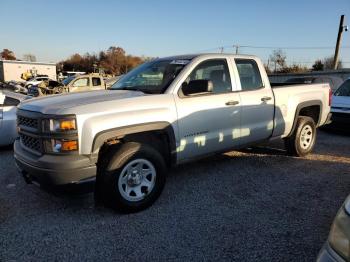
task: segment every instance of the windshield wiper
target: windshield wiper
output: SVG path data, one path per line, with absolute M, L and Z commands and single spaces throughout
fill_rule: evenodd
M 113 89 L 116 90 L 122 90 L 137 91 L 142 92 L 147 94 L 151 94 L 153 93 L 148 90 L 143 89 L 135 87 L 122 87 L 124 88 Z
M 123 88 L 118 88 L 114 90 L 128 90 L 135 91 L 139 91 L 139 88 L 133 87 L 121 87 Z

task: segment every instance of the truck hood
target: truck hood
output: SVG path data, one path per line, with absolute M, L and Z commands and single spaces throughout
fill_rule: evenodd
M 333 96 L 332 99 L 332 108 L 338 107 L 336 108 L 342 108 L 350 110 L 350 96 Z
M 88 105 L 103 102 L 112 101 L 130 98 L 134 97 L 145 96 L 145 94 L 141 92 L 136 91 L 118 90 L 102 90 L 96 91 L 81 92 L 66 94 L 48 96 L 30 99 L 23 102 L 18 106 L 19 109 L 31 111 L 38 112 L 45 114 L 60 114 L 64 110 L 75 107 L 84 105 Z

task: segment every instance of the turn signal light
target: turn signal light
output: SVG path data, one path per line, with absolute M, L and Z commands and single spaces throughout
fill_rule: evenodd
M 78 149 L 78 145 L 76 140 L 75 142 L 74 140 L 72 141 L 62 141 L 62 145 L 61 150 L 64 151 L 73 151 Z
M 56 153 L 66 152 L 73 151 L 77 151 L 78 149 L 78 141 L 76 140 L 60 140 L 52 139 L 52 151 Z
M 65 121 L 61 121 L 60 124 L 60 129 L 63 130 L 74 130 L 76 129 L 75 120 L 63 120 Z
M 76 130 L 76 120 L 74 119 L 51 119 L 50 122 L 50 131 L 57 132 L 61 131 L 65 131 Z

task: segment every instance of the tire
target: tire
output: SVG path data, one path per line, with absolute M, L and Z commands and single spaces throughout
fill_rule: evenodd
M 149 145 L 133 142 L 129 142 L 121 145 L 115 152 L 105 156 L 107 157 L 105 164 L 101 169 L 96 182 L 100 196 L 94 198 L 103 202 L 103 204 L 116 210 L 127 213 L 138 212 L 152 205 L 157 199 L 163 190 L 165 183 L 166 165 L 164 160 L 160 153 Z
M 63 92 L 63 87 L 57 87 L 56 89 L 55 87 L 55 92 L 53 93 L 58 94 L 64 93 Z
M 285 138 L 285 145 L 287 152 L 287 154 L 292 156 L 301 157 L 305 156 L 310 153 L 313 149 L 315 144 L 316 138 L 316 126 L 314 121 L 311 117 L 301 116 L 297 120 L 297 124 L 293 133 L 289 138 Z

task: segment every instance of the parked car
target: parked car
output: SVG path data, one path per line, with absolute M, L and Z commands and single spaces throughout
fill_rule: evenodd
M 343 81 L 342 78 L 334 76 L 310 76 L 308 77 L 301 77 L 291 78 L 285 81 L 285 83 L 292 84 L 303 84 L 322 83 L 328 83 L 330 86 L 333 92 L 341 85 Z
M 338 212 L 333 222 L 327 241 L 321 250 L 316 261 L 321 262 L 345 262 L 350 261 L 350 195 L 346 200 L 343 205 Z
M 4 146 L 12 144 L 18 135 L 17 133 L 16 116 L 16 108 L 18 104 L 22 101 L 26 99 L 26 96 L 8 91 L 0 90 L 0 146 Z
M 28 88 L 28 95 L 36 97 L 39 96 L 47 95 L 58 94 L 62 93 L 64 90 L 64 85 L 61 83 L 57 81 L 53 80 L 47 80 L 43 81 L 37 85 L 34 85 Z
M 332 123 L 328 126 L 335 129 L 345 130 L 349 131 L 350 123 L 350 79 L 348 79 L 335 91 L 333 96 L 332 99 L 332 104 L 331 108 L 332 118 L 331 117 Z
M 48 95 L 65 93 L 70 92 L 77 92 L 98 90 L 105 89 L 105 83 L 102 77 L 98 75 L 94 74 L 88 75 L 77 75 L 66 78 L 61 83 L 53 80 L 49 80 L 43 81 L 40 84 L 31 86 L 28 90 L 28 94 L 35 97 L 40 96 Z
M 325 124 L 329 119 L 331 90 L 328 84 L 289 86 L 282 88 L 271 88 L 263 63 L 255 56 L 223 54 L 201 54 L 196 55 L 161 58 L 146 63 L 129 72 L 108 90 L 61 95 L 35 99 L 21 103 L 18 110 L 20 137 L 14 144 L 14 156 L 20 171 L 28 182 L 33 181 L 54 185 L 79 184 L 96 180 L 95 200 L 122 211 L 133 212 L 141 210 L 149 206 L 158 198 L 165 184 L 166 168 L 212 154 L 245 147 L 283 137 L 288 154 L 295 156 L 304 156 L 311 152 L 316 142 L 316 128 Z
M 19 93 L 24 92 L 28 91 L 26 90 L 28 89 L 24 88 L 24 83 L 22 82 L 15 81 L 11 80 L 13 81 L 9 81 L 1 83 L 0 84 L 0 88 L 4 90 L 7 90 Z
M 20 82 L 16 83 L 18 84 L 12 85 L 12 90 L 17 93 L 26 94 L 28 93 L 28 89 L 29 88 L 25 87 L 25 83 L 21 83 Z
M 39 76 L 32 78 L 27 81 L 26 82 L 24 87 L 28 89 L 30 87 L 34 85 L 37 85 L 43 81 L 48 80 L 49 80 L 49 77 L 44 75 L 43 76 Z
M 69 77 L 63 80 L 62 83 L 64 86 L 64 92 L 73 92 L 90 91 L 97 90 L 106 89 L 105 83 L 103 77 L 98 74 L 90 74 L 86 75 L 77 75 Z

